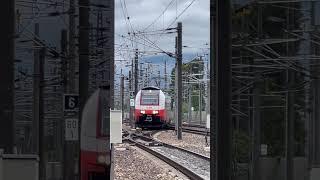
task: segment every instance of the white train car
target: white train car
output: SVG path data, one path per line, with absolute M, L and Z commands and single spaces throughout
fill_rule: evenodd
M 141 128 L 148 127 L 165 127 L 169 122 L 169 120 L 167 112 L 168 104 L 168 100 L 165 95 L 163 91 L 160 90 L 160 88 L 154 87 L 145 87 L 140 90 L 137 94 L 135 100 L 135 122 L 137 127 L 143 127 Z

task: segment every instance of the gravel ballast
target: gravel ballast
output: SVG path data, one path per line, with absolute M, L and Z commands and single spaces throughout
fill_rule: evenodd
M 168 130 L 166 131 L 161 131 L 157 133 L 153 136 L 156 140 L 175 146 L 183 148 L 200 154 L 205 156 L 210 157 L 210 147 L 206 145 L 205 136 L 201 135 L 183 132 L 182 136 L 182 140 L 178 140 L 173 130 Z M 208 140 L 208 145 L 210 145 L 210 137 L 208 137 L 207 142 Z
M 152 147 L 152 149 L 167 157 L 172 160 L 195 173 L 201 177 L 206 180 L 209 180 L 210 178 L 210 161 L 208 161 L 193 155 L 189 153 L 184 152 L 177 149 L 167 148 L 169 147 L 158 146 L 160 147 Z
M 184 180 L 184 179 L 188 180 L 188 178 L 183 175 L 179 172 L 160 160 L 148 153 L 134 146 L 130 146 L 129 144 L 120 144 L 115 147 L 114 154 L 114 179 L 117 180 Z

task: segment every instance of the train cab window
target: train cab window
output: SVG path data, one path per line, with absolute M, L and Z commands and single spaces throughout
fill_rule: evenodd
M 158 97 L 142 97 L 141 102 L 142 105 L 158 105 Z
M 159 91 L 157 90 L 155 91 L 142 91 L 141 100 L 141 105 L 158 105 L 159 103 Z

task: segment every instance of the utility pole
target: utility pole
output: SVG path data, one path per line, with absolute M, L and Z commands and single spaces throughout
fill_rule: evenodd
M 177 88 L 178 86 L 177 73 L 178 75 L 177 70 L 177 56 L 178 58 L 177 51 L 177 35 L 175 38 L 175 53 L 176 57 L 175 68 L 174 67 L 175 73 L 175 84 L 174 89 L 175 95 L 174 100 L 175 98 L 175 113 L 174 111 L 175 115 L 174 113 L 175 121 L 175 132 L 177 136 L 178 133 L 178 115 L 177 111 L 178 111 L 177 109 L 178 101 Z
M 202 84 L 200 80 L 199 83 L 199 111 L 200 125 L 202 124 L 202 100 L 203 96 L 202 91 Z M 203 67 L 204 65 L 203 61 L 202 56 L 200 56 L 199 69 L 198 68 L 199 72 L 204 74 L 204 67 L 203 69 L 202 73 L 201 71 L 200 72 L 201 63 L 203 63 Z M 203 80 L 203 77 L 202 78 Z
M 206 109 L 206 113 L 207 115 L 210 114 L 210 73 L 209 64 L 209 60 L 207 60 L 207 72 L 206 76 L 207 74 L 206 79 L 207 91 L 207 95 L 206 100 L 207 98 Z
M 320 102 L 320 78 L 319 80 L 318 78 L 313 80 L 311 84 L 312 88 L 312 92 L 313 98 L 312 102 L 313 116 L 309 126 L 309 155 L 310 159 L 309 166 L 312 168 L 320 167 L 320 108 L 319 110 Z M 311 2 L 311 10 L 312 18 L 311 22 L 312 26 L 315 26 L 316 18 L 317 2 Z M 316 66 L 312 68 L 312 74 L 315 78 L 320 76 L 320 70 L 319 66 Z M 312 49 L 312 53 L 316 54 L 317 50 L 316 45 L 313 45 Z
M 44 104 L 43 100 L 44 88 L 44 68 L 45 62 L 46 48 L 44 47 L 42 47 L 39 55 L 40 55 L 39 59 L 40 63 L 40 69 L 39 73 L 40 77 L 40 82 L 39 86 L 40 86 L 39 106 L 39 138 L 39 148 L 40 146 L 39 153 L 40 160 L 39 167 L 40 167 L 39 172 L 39 176 L 40 180 L 45 180 L 46 178 L 46 173 L 47 153 L 47 145 L 45 137 L 44 128 L 45 127 L 44 120 L 44 110 L 43 108 Z
M 130 109 L 129 116 L 131 128 L 134 128 L 134 121 L 133 117 L 134 119 L 133 114 L 133 108 L 129 102 L 130 106 Z M 130 70 L 129 72 L 129 94 L 130 98 L 128 99 L 131 99 L 132 93 L 131 94 L 132 90 L 132 74 Z
M 140 89 L 143 88 L 144 84 L 143 73 L 143 67 L 141 62 L 140 64 L 140 81 L 141 85 L 140 83 Z
M 260 165 L 261 143 L 261 107 L 260 109 L 261 101 L 261 89 L 262 89 L 260 80 L 258 79 L 261 79 L 260 75 L 257 71 L 254 76 L 254 80 L 257 81 L 254 83 L 253 92 L 253 117 L 251 120 L 252 125 L 251 134 L 251 156 L 252 154 L 251 161 L 251 180 L 259 179 L 261 178 L 260 169 Z M 259 3 L 258 6 L 258 15 L 257 19 L 258 29 L 258 38 L 262 40 L 262 7 Z M 259 49 L 256 50 L 259 51 Z
M 293 172 L 294 166 L 293 162 L 294 154 L 294 133 L 295 113 L 295 105 L 294 107 L 295 101 L 294 84 L 295 78 L 295 74 L 294 70 L 290 69 L 288 71 L 288 85 L 287 100 L 286 109 L 287 107 L 286 118 L 286 127 L 287 125 L 286 132 L 286 159 L 286 165 L 287 169 L 286 176 L 286 180 L 290 180 L 293 179 Z
M 79 8 L 79 61 L 79 99 L 80 103 L 79 114 L 79 136 L 80 137 L 81 128 L 81 123 L 82 111 L 88 97 L 89 75 L 89 26 L 90 28 L 89 21 L 89 9 L 90 3 L 89 5 L 89 0 L 78 0 Z M 79 138 L 78 143 L 78 148 L 76 151 L 75 160 L 76 158 L 78 164 L 72 167 L 67 167 L 73 169 L 74 167 L 78 167 L 76 170 L 79 174 L 80 178 L 84 175 L 78 172 L 80 172 L 81 167 L 80 158 L 80 138 Z M 79 179 L 79 178 L 75 178 L 75 179 Z
M 252 126 L 253 128 L 251 133 L 252 145 L 252 151 L 251 178 L 253 180 L 261 178 L 260 175 L 260 151 L 261 141 L 260 143 L 261 135 L 261 122 L 260 103 L 260 91 L 261 87 L 260 86 L 260 82 L 256 82 L 253 91 L 254 98 L 253 99 L 253 104 L 254 110 L 253 115 Z M 256 80 L 262 77 L 260 77 L 256 75 L 255 78 Z
M 62 62 L 62 67 L 63 87 L 64 93 L 68 93 L 68 80 L 69 76 L 68 75 L 69 73 L 68 59 L 64 57 L 68 56 L 67 55 L 67 38 L 68 34 L 67 30 L 63 29 L 62 31 L 61 29 L 61 52 L 62 56 L 63 56 L 61 60 Z M 70 162 L 70 153 L 68 153 L 68 151 L 67 142 L 63 139 L 63 143 L 62 141 L 63 149 L 63 158 L 62 162 L 63 164 L 62 169 L 63 175 L 65 180 L 71 177 L 69 175 L 70 171 L 70 168 L 66 168 L 70 166 L 69 163 L 73 161 L 71 160 Z M 64 126 L 65 116 L 64 112 L 62 112 L 63 116 L 62 115 L 63 119 L 62 121 L 58 122 L 58 128 L 61 129 L 62 138 L 63 136 L 64 138 L 64 130 L 63 132 Z
M 149 73 L 148 68 L 149 70 L 149 63 L 146 68 L 145 79 L 145 86 L 149 86 L 149 76 L 148 78 Z
M 46 149 L 46 145 L 44 142 L 44 133 L 43 104 L 43 92 L 44 74 L 44 70 L 45 52 L 44 48 L 39 49 L 34 49 L 34 61 L 33 84 L 33 127 L 32 132 L 33 136 L 33 152 L 39 155 L 40 160 L 39 171 L 39 176 L 40 180 L 45 180 L 46 176 Z M 37 42 L 39 39 L 39 25 L 37 22 L 35 25 L 35 36 L 34 41 L 35 41 L 34 45 L 37 46 Z
M 74 63 L 71 62 L 75 60 L 73 59 L 72 55 L 67 56 L 67 44 L 68 34 L 67 30 L 62 30 L 61 35 L 61 45 L 62 53 L 65 58 L 62 59 L 64 72 L 63 70 L 62 74 L 63 72 L 64 86 L 64 93 L 69 94 L 71 94 L 75 92 L 75 88 L 74 81 L 75 81 L 74 74 Z M 76 164 L 77 158 L 77 156 L 75 152 L 77 151 L 77 142 L 73 141 L 66 141 L 64 137 L 64 133 L 61 133 L 63 138 L 63 146 L 64 144 L 63 151 L 63 174 L 64 180 L 73 179 L 75 178 L 75 170 L 74 168 Z M 58 123 L 60 125 L 58 125 L 61 129 L 65 129 L 65 121 L 66 119 L 74 117 L 74 116 L 70 114 L 66 114 L 63 112 L 64 117 L 63 121 Z M 70 44 L 69 53 L 74 50 L 70 50 L 71 46 Z M 71 35 L 69 31 L 69 36 Z M 69 38 L 69 43 L 70 41 L 70 36 Z
M 161 74 L 159 69 L 158 74 L 158 85 L 160 89 L 161 87 Z
M 177 80 L 177 98 L 178 102 L 177 107 L 177 111 L 178 133 L 177 135 L 179 140 L 183 139 L 182 138 L 182 23 L 178 21 L 177 32 L 177 72 L 176 76 Z
M 121 107 L 122 115 L 122 119 L 124 119 L 124 77 L 122 73 L 122 68 L 121 71 L 121 80 L 120 81 L 121 85 L 120 83 L 121 95 Z
M 192 88 L 191 84 L 189 84 L 188 93 L 188 118 L 189 124 L 191 124 L 192 116 L 192 108 L 191 110 L 192 106 Z
M 200 81 L 199 86 L 199 111 L 200 125 L 202 124 L 202 85 Z
M 286 180 L 290 180 L 293 179 L 293 174 L 294 166 L 293 161 L 295 149 L 294 146 L 294 134 L 295 112 L 295 105 L 294 107 L 295 101 L 294 85 L 295 79 L 295 71 L 291 69 L 287 68 L 287 83 L 288 85 L 286 97 L 286 150 Z M 292 20 L 293 12 L 289 9 L 287 9 L 287 16 L 286 14 L 287 20 L 287 30 L 289 31 L 292 29 L 293 19 Z M 287 55 L 289 58 L 292 54 L 292 49 L 293 51 L 292 45 L 287 42 Z M 289 38 L 289 34 L 287 32 L 286 36 L 287 40 Z M 291 7 L 290 3 L 287 7 Z
M 33 149 L 33 153 L 38 154 L 39 152 L 39 134 L 40 128 L 39 130 L 40 112 L 40 80 L 41 76 L 40 71 L 41 67 L 40 66 L 40 49 L 36 48 L 34 50 L 34 57 L 33 70 L 34 68 L 33 77 L 33 112 L 32 110 L 33 115 L 32 128 Z M 38 41 L 39 33 L 39 25 L 37 22 L 34 27 L 34 32 L 36 36 L 33 40 Z M 34 41 L 34 46 L 37 47 L 38 44 Z
M 210 94 L 210 106 L 209 104 L 210 110 L 209 109 L 210 117 L 210 146 L 212 147 L 216 147 L 217 143 L 216 128 L 217 123 L 216 118 L 216 112 L 215 114 L 216 108 L 216 67 L 217 61 L 215 57 L 216 57 L 216 47 L 216 43 L 219 41 L 216 41 L 215 25 L 217 25 L 216 20 L 216 12 L 217 8 L 216 5 L 217 1 L 216 0 L 214 1 L 210 1 L 210 62 Z M 216 148 L 212 148 L 210 151 L 210 157 L 216 160 L 210 161 L 210 166 L 212 170 L 210 173 L 210 179 L 215 180 L 217 180 L 217 152 Z
M 69 86 L 68 89 L 69 93 L 75 93 L 75 60 L 76 54 L 75 49 L 76 51 L 75 37 L 76 33 L 75 28 L 76 28 L 75 21 L 75 0 L 70 0 L 69 15 L 69 57 L 69 67 L 68 72 L 69 72 L 68 76 L 69 80 L 68 85 Z
M 216 95 L 217 99 L 215 108 L 217 123 L 216 127 L 217 135 L 217 139 L 215 147 L 217 153 L 213 156 L 216 158 L 216 177 L 211 179 L 222 180 L 230 180 L 232 176 L 232 166 L 231 162 L 232 152 L 232 138 L 231 103 L 231 52 L 231 4 L 230 0 L 215 0 L 216 6 L 216 36 L 215 40 L 216 44 L 216 66 L 217 64 L 216 81 L 217 79 L 216 86 L 217 93 Z M 213 5 L 211 3 L 211 8 Z M 213 45 L 210 46 L 213 48 Z M 213 131 L 211 128 L 211 132 Z
M 308 149 L 309 149 L 308 153 L 309 159 L 308 167 L 311 169 L 318 167 L 320 167 L 320 108 L 319 110 L 320 102 L 320 80 L 317 78 L 313 80 L 312 79 L 311 83 L 312 100 L 311 101 L 312 117 L 310 123 L 309 121 L 308 137 L 309 135 L 308 142 Z M 317 18 L 315 14 L 316 14 L 317 2 L 311 2 L 311 26 L 315 26 Z M 311 68 L 312 76 L 315 77 L 319 77 L 320 75 L 320 70 L 319 66 L 315 66 Z M 318 48 L 317 50 L 317 45 L 311 45 L 312 49 L 311 54 L 317 54 Z
M 130 81 L 131 79 L 132 83 L 135 83 L 132 81 L 134 81 L 134 77 L 135 63 L 135 59 L 132 59 L 131 62 L 131 74 L 132 72 L 131 76 L 132 74 Z M 132 84 L 132 88 L 130 88 L 130 90 L 131 92 L 134 88 L 135 87 L 134 84 Z
M 165 91 L 167 91 L 167 60 L 165 60 L 164 73 L 164 77 L 165 79 L 164 78 L 165 84 Z
M 136 49 L 135 55 L 134 70 L 134 84 L 135 82 L 134 89 L 134 93 L 135 97 L 138 92 L 138 82 L 139 84 L 138 79 L 138 70 L 139 72 L 138 63 L 138 49 Z
M 15 0 L 5 0 L 1 2 L 0 13 L 1 21 L 4 25 L 2 28 L 2 33 L 0 33 L 0 49 L 1 47 L 0 56 L 0 80 L 1 84 L 0 91 L 0 120 L 0 150 L 3 149 L 5 153 L 12 153 L 14 144 L 14 132 L 15 134 L 14 125 L 14 70 L 15 48 Z

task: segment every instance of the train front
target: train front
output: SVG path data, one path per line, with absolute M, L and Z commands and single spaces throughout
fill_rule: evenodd
M 81 143 L 80 145 L 81 149 L 80 154 L 81 152 L 81 172 L 81 180 L 99 180 L 106 179 L 110 177 L 110 166 L 111 162 L 110 153 L 110 139 L 109 118 L 110 116 L 108 95 L 106 89 L 99 89 L 95 91 L 87 101 L 82 113 L 81 132 Z
M 165 98 L 165 96 L 163 92 L 158 88 L 154 87 L 147 87 L 142 89 L 137 93 L 135 101 L 135 118 L 137 127 L 142 127 L 140 128 L 149 127 L 164 127 L 166 124 Z

